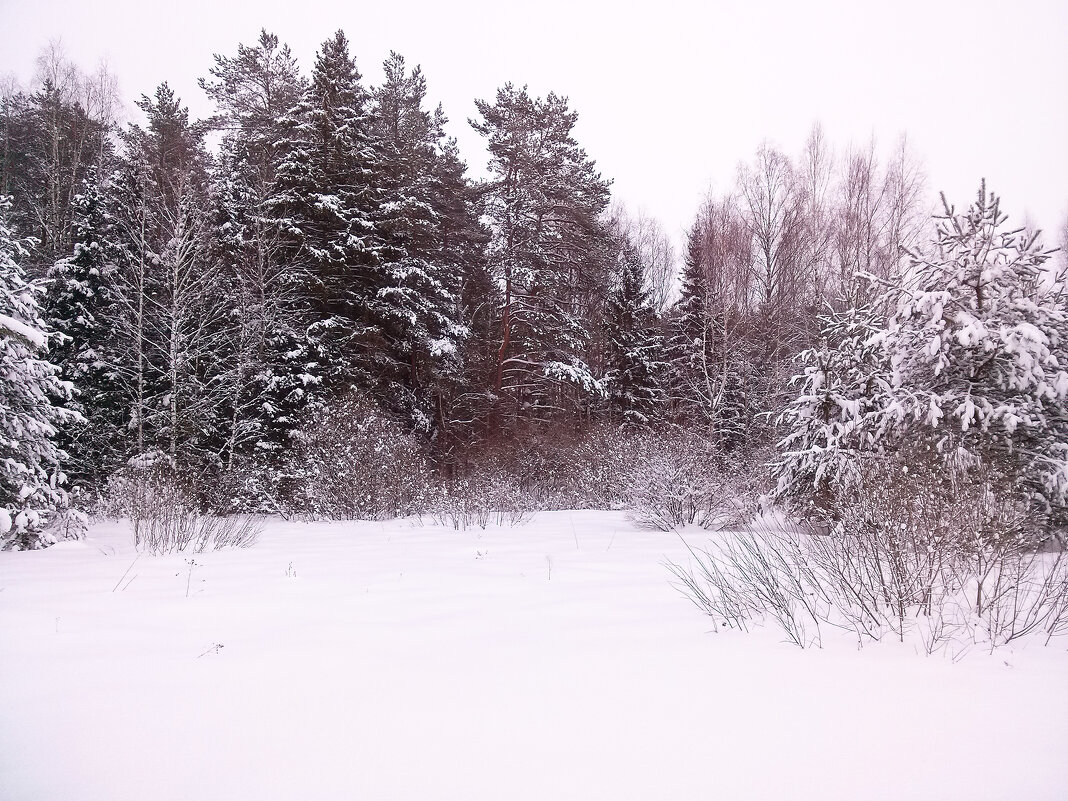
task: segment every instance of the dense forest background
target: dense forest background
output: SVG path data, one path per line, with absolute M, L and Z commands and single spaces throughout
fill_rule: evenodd
M 104 71 L 88 76 L 53 47 L 43 52 L 31 91 L 5 90 L 0 101 L 0 431 L 0 526 L 11 545 L 30 546 L 55 540 L 84 513 L 128 502 L 145 482 L 166 483 L 204 511 L 363 517 L 473 508 L 635 507 L 655 525 L 721 520 L 723 513 L 778 502 L 807 517 L 839 521 L 864 487 L 915 482 L 960 496 L 993 492 L 1038 531 L 1061 526 L 1068 492 L 1068 323 L 1065 262 L 1031 230 L 1007 225 L 998 199 L 984 188 L 963 212 L 930 195 L 919 159 L 904 140 L 886 153 L 872 144 L 838 150 L 817 126 L 798 155 L 765 144 L 739 166 L 736 184 L 698 207 L 680 254 L 660 222 L 612 203 L 610 182 L 573 136 L 578 115 L 565 97 L 507 84 L 477 104 L 472 126 L 485 140 L 486 179 L 471 181 L 442 109 L 428 107 L 426 77 L 395 52 L 384 62 L 382 85 L 366 86 L 341 31 L 323 42 L 309 76 L 273 33 L 216 58 L 200 82 L 217 112 L 196 121 L 165 83 L 137 101 L 143 120 L 121 126 L 115 80 Z

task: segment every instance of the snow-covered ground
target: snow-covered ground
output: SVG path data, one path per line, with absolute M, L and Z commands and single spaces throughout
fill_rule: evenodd
M 124 524 L 95 526 L 85 542 L 62 544 L 42 552 L 0 553 L 0 799 L 7 801 L 151 801 L 388 799 L 481 801 L 671 799 L 1068 799 L 1068 657 L 1064 645 L 972 653 L 957 663 L 890 642 L 858 651 L 845 639 L 820 651 L 799 651 L 770 629 L 750 635 L 709 633 L 710 624 L 671 586 L 665 560 L 686 560 L 677 536 L 636 530 L 619 513 L 565 512 L 541 515 L 523 527 L 460 531 L 414 522 L 313 524 L 272 522 L 253 548 L 203 554 L 137 558 Z

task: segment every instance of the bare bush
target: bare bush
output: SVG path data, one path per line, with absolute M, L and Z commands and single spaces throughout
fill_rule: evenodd
M 262 529 L 262 524 L 257 518 L 246 516 L 232 516 L 224 517 L 202 514 L 175 480 L 164 479 L 147 483 L 132 517 L 136 548 L 156 555 L 177 552 L 189 552 L 197 554 L 226 547 L 248 547 L 254 543 Z
M 450 482 L 463 486 L 464 480 L 477 487 L 489 483 L 501 483 L 511 493 L 522 496 L 527 507 L 540 510 L 624 508 L 628 505 L 634 468 L 654 436 L 650 433 L 624 430 L 617 426 L 605 424 L 582 430 L 528 431 L 467 454 L 463 462 L 452 465 Z
M 822 643 L 822 629 L 829 626 L 851 631 L 861 643 L 891 635 L 900 641 L 915 637 L 927 653 L 979 644 L 993 648 L 1034 633 L 1048 639 L 1068 632 L 1068 559 L 1063 552 L 1045 553 L 1037 549 L 1036 521 L 1027 502 L 1002 489 L 997 475 L 979 465 L 940 478 L 913 454 L 873 459 L 860 470 L 860 479 L 836 500 L 837 519 L 827 530 L 761 521 L 739 532 L 722 536 L 704 550 L 692 550 L 691 566 L 671 565 L 683 591 L 701 609 L 726 626 L 747 630 L 752 622 L 771 621 L 799 646 Z
M 977 592 L 983 603 L 981 609 L 976 607 L 976 614 L 980 616 L 991 646 L 1003 645 L 1034 633 L 1044 633 L 1047 644 L 1052 637 L 1068 633 L 1068 562 L 1063 551 L 1055 554 L 1032 552 L 1010 554 L 993 562 L 992 567 L 985 574 L 985 594 L 979 581 L 973 579 Z
M 203 503 L 214 512 L 226 514 L 278 515 L 287 519 L 291 511 L 280 496 L 279 483 L 284 477 L 275 465 L 260 455 L 249 457 L 235 457 L 225 469 L 215 469 L 199 483 Z
M 498 469 L 481 468 L 470 471 L 467 475 L 444 485 L 431 510 L 439 524 L 461 530 L 476 526 L 485 530 L 489 524 L 516 526 L 527 522 L 535 510 L 530 498 L 519 489 L 511 475 Z
M 109 491 L 102 500 L 99 511 L 107 516 L 128 518 L 132 525 L 136 549 L 156 555 L 178 552 L 200 553 L 227 547 L 247 548 L 255 543 L 263 527 L 262 521 L 256 517 L 243 515 L 221 516 L 204 513 L 198 504 L 195 484 L 177 474 L 163 461 L 141 463 L 116 472 L 109 482 Z
M 819 624 L 823 616 L 814 609 L 807 587 L 810 572 L 799 533 L 784 530 L 776 532 L 766 529 L 759 532 L 740 532 L 721 540 L 718 554 L 705 553 L 697 557 L 700 570 L 714 591 L 709 597 L 714 603 L 708 610 L 711 614 L 734 619 L 772 618 L 792 642 L 802 648 L 822 643 Z
M 335 519 L 383 519 L 424 512 L 430 499 L 432 472 L 423 448 L 418 440 L 386 416 L 369 401 L 351 396 L 328 407 L 309 410 L 294 437 L 284 484 L 287 503 L 296 513 Z
M 666 531 L 693 524 L 712 529 L 736 526 L 753 515 L 760 486 L 758 463 L 735 456 L 725 456 L 703 437 L 681 430 L 645 438 L 633 458 L 626 501 L 634 521 L 640 526 Z

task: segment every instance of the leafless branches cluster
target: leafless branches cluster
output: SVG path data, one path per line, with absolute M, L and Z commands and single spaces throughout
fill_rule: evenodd
M 691 524 L 711 529 L 735 526 L 750 518 L 757 509 L 757 499 L 765 474 L 759 457 L 745 459 L 735 456 L 728 460 L 707 438 L 680 429 L 663 433 L 654 447 L 648 448 L 641 459 L 634 462 L 627 502 L 633 520 L 641 526 L 670 532 Z
M 827 531 L 766 520 L 716 539 L 707 549 L 691 549 L 691 565 L 671 565 L 682 590 L 720 626 L 746 631 L 755 623 L 770 621 L 799 647 L 821 646 L 826 629 L 848 630 L 861 643 L 891 638 L 917 642 L 927 654 L 944 651 L 954 656 L 975 645 L 994 648 L 1033 634 L 1046 642 L 1068 632 L 1068 557 L 1062 549 L 1049 549 L 1032 534 L 1037 528 L 1027 505 L 1005 495 L 989 473 L 942 484 L 926 473 L 914 478 L 902 472 L 899 460 L 887 460 L 864 467 L 862 478 L 839 502 L 840 519 Z
M 829 302 L 862 302 L 866 285 L 857 278 L 862 274 L 887 276 L 897 270 L 903 249 L 914 245 L 930 212 L 924 205 L 925 177 L 905 138 L 882 162 L 874 141 L 835 155 L 819 125 L 814 128 L 798 160 L 793 160 L 769 145 L 762 146 L 751 163 L 740 165 L 736 189 L 718 202 L 731 211 L 720 219 L 741 219 L 730 258 L 718 261 L 740 287 L 731 294 L 735 304 L 759 307 L 769 314 L 795 311 Z M 710 233 L 715 227 L 715 217 L 710 219 Z
M 294 445 L 283 479 L 281 495 L 297 514 L 336 519 L 381 519 L 420 513 L 425 510 L 432 482 L 425 449 L 414 436 L 405 432 L 367 400 L 353 395 L 330 407 L 309 410 L 294 437 Z
M 513 476 L 500 469 L 479 469 L 463 477 L 440 486 L 436 498 L 431 502 L 429 511 L 439 525 L 461 530 L 473 527 L 484 529 L 490 524 L 516 526 L 527 522 L 536 509 L 529 496 L 519 489 Z
M 819 316 L 828 305 L 845 308 L 869 301 L 869 284 L 861 275 L 886 276 L 898 270 L 903 247 L 914 245 L 926 218 L 923 174 L 905 139 L 881 162 L 874 143 L 836 155 L 817 126 L 796 160 L 768 144 L 761 146 L 752 161 L 740 164 L 734 188 L 718 195 L 708 195 L 689 233 L 680 307 L 685 350 L 691 351 L 689 363 L 676 370 L 673 404 L 688 417 L 705 422 L 713 439 L 737 442 L 752 417 L 782 407 L 793 370 L 792 357 L 813 342 L 819 331 Z
M 458 529 L 523 523 L 537 510 L 600 508 L 629 509 L 640 525 L 667 531 L 691 524 L 718 529 L 750 516 L 757 508 L 756 498 L 767 482 L 760 455 L 728 463 L 707 439 L 680 428 L 659 432 L 620 429 L 610 424 L 553 436 L 529 435 L 492 450 L 471 454 L 468 461 L 436 467 L 415 438 L 362 402 L 352 401 L 340 408 L 318 410 L 299 431 L 291 467 L 277 492 L 287 508 L 298 514 L 337 519 L 379 519 L 403 515 L 429 515 L 440 524 Z
M 252 516 L 221 516 L 203 513 L 198 507 L 195 496 L 170 469 L 160 464 L 133 468 L 112 477 L 106 512 L 129 518 L 133 530 L 135 547 L 140 551 L 156 555 L 180 552 L 197 553 L 231 547 L 244 548 L 254 544 L 262 530 L 262 521 Z

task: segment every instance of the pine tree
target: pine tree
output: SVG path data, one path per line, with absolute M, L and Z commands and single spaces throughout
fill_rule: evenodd
M 278 37 L 262 29 L 255 46 L 239 44 L 237 55 L 233 57 L 214 55 L 215 66 L 209 70 L 213 80 L 200 79 L 200 85 L 217 106 L 217 114 L 212 123 L 224 132 L 224 149 L 235 163 L 239 164 L 248 184 L 260 195 L 268 191 L 275 181 L 280 160 L 280 119 L 291 111 L 305 89 L 296 61 L 287 45 L 280 44 Z
M 929 251 L 910 253 L 909 267 L 901 283 L 890 283 L 882 301 L 891 309 L 885 342 L 890 359 L 894 403 L 889 412 L 902 419 L 901 428 L 917 423 L 942 431 L 942 447 L 954 445 L 977 457 L 984 457 L 1018 478 L 1042 505 L 1064 508 L 1068 501 L 1068 312 L 1059 296 L 1063 289 L 1050 280 L 1044 265 L 1054 251 L 1044 250 L 1036 232 L 1008 228 L 997 196 L 987 193 L 984 181 L 973 204 L 960 215 L 943 199 L 944 213 L 937 217 L 937 237 Z
M 609 297 L 605 314 L 605 337 L 607 345 L 607 368 L 603 381 L 611 410 L 629 427 L 649 427 L 662 414 L 666 396 L 662 386 L 666 365 L 664 358 L 664 338 L 658 330 L 656 316 L 651 307 L 651 294 L 645 286 L 645 269 L 637 250 L 628 243 L 621 248 L 619 284 Z
M 210 80 L 201 80 L 201 85 L 218 106 L 214 124 L 225 132 L 211 191 L 211 258 L 218 266 L 227 316 L 219 337 L 217 382 L 227 395 L 213 422 L 213 439 L 225 470 L 229 472 L 242 460 L 250 460 L 249 469 L 261 473 L 261 460 L 276 457 L 287 430 L 287 420 L 278 403 L 278 383 L 286 381 L 291 369 L 287 359 L 305 326 L 302 270 L 286 258 L 287 235 L 273 213 L 286 131 L 306 87 L 289 48 L 264 30 L 254 46 L 239 45 L 236 57 L 216 56 Z
M 607 291 L 610 258 L 607 232 L 599 219 L 609 200 L 609 186 L 572 134 L 578 115 L 568 108 L 566 99 L 551 93 L 543 99 L 532 98 L 525 89 L 508 84 L 498 90 L 495 103 L 475 101 L 483 120 L 470 123 L 487 141 L 491 179 L 484 187 L 485 214 L 491 222 L 490 266 L 503 287 L 494 392 L 510 402 L 502 409 L 512 417 L 542 419 L 581 409 L 586 400 L 604 393 L 588 363 L 588 345 Z
M 777 426 L 788 433 L 778 444 L 781 453 L 773 468 L 779 497 L 808 497 L 826 511 L 836 489 L 857 478 L 864 455 L 882 450 L 886 435 L 887 409 L 890 399 L 889 363 L 881 340 L 884 321 L 869 307 L 841 309 L 829 309 L 825 317 L 821 344 L 817 347 L 803 351 L 797 358 L 803 370 L 794 379 L 798 394 L 778 417 Z
M 54 406 L 51 399 L 68 397 L 71 387 L 60 379 L 58 368 L 43 357 L 47 347 L 47 334 L 39 313 L 37 296 L 39 287 L 27 282 L 18 261 L 28 253 L 25 243 L 15 238 L 8 222 L 10 201 L 4 197 L 0 201 L 0 536 L 5 537 L 9 546 L 28 547 L 46 543 L 40 535 L 50 513 L 66 503 L 60 464 L 65 455 L 54 442 L 57 430 L 78 418 L 76 412 Z

